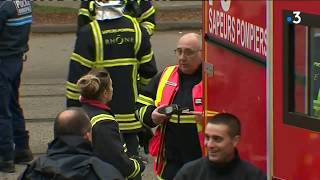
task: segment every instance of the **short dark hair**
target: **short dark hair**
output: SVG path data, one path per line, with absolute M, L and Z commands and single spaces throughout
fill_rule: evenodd
M 85 134 L 86 132 L 90 132 L 91 130 L 91 126 L 90 119 L 87 114 L 83 109 L 79 108 L 73 107 L 59 113 L 56 117 L 54 124 L 54 137 L 56 137 L 64 135 L 76 135 L 81 136 Z
M 216 115 L 209 119 L 207 123 L 214 124 L 222 124 L 226 125 L 229 129 L 229 135 L 232 137 L 234 137 L 238 135 L 241 135 L 241 124 L 239 118 L 238 119 L 235 115 L 228 113 L 220 113 Z

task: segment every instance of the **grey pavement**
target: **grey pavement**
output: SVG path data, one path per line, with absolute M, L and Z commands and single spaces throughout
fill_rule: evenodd
M 153 1 L 154 6 L 156 7 L 158 11 L 167 11 L 182 10 L 197 9 L 201 9 L 202 1 Z M 190 29 L 200 29 L 202 24 L 199 21 L 186 20 L 182 21 L 157 21 L 157 31 L 177 30 Z M 76 23 L 72 24 L 61 24 L 57 25 L 53 24 L 33 25 L 32 28 L 32 32 L 39 33 L 66 33 L 75 32 L 76 28 Z M 47 6 L 62 7 L 79 8 L 80 1 L 67 0 L 62 1 L 56 0 L 51 1 L 47 0 L 42 1 L 35 1 L 36 4 Z

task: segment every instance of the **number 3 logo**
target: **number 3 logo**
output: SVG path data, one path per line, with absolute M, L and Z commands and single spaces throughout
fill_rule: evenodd
M 293 11 L 294 16 L 294 20 L 292 22 L 295 24 L 299 24 L 301 21 L 300 13 L 302 12 L 298 11 Z

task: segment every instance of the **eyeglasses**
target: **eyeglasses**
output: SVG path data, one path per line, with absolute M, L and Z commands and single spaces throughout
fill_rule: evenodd
M 178 48 L 174 50 L 174 53 L 179 56 L 183 55 L 182 54 L 187 57 L 190 57 L 194 55 L 198 52 L 202 50 L 200 49 L 195 50 L 188 48 L 183 48 L 185 49 L 181 48 Z

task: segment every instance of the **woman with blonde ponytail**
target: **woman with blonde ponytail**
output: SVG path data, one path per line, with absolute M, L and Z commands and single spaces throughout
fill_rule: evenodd
M 133 178 L 139 174 L 144 170 L 144 163 L 137 157 L 129 157 L 126 153 L 126 148 L 122 136 L 121 136 L 118 123 L 115 119 L 115 117 L 110 108 L 107 104 L 112 100 L 113 90 L 112 85 L 112 81 L 109 74 L 106 70 L 93 70 L 79 79 L 77 83 L 81 94 L 80 99 L 83 108 L 88 114 L 91 120 L 92 128 L 92 142 L 94 154 L 103 160 L 111 164 L 121 172 L 124 177 L 129 178 Z

